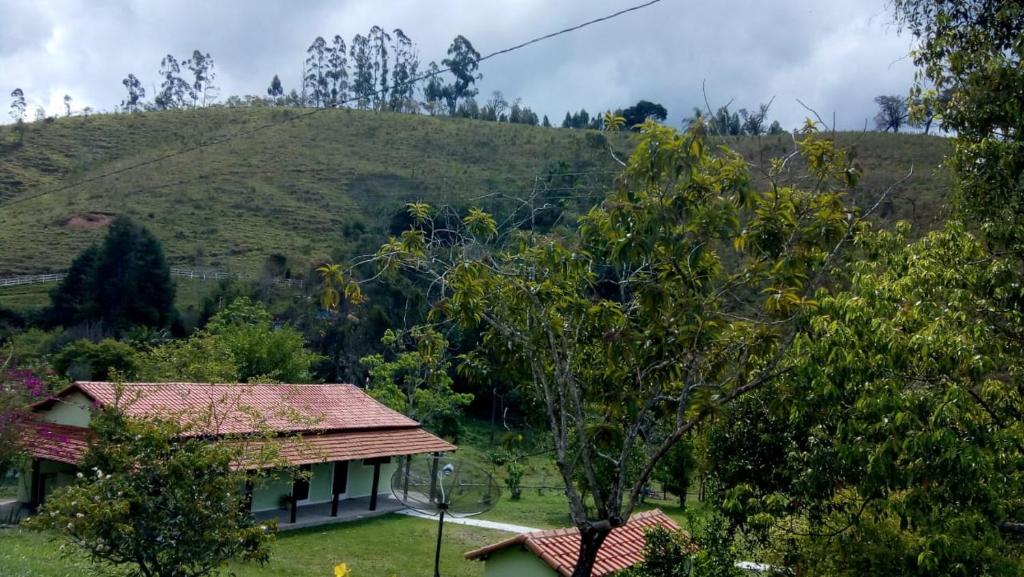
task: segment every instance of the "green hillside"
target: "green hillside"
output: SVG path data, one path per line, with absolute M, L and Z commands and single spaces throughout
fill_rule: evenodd
M 420 199 L 437 204 L 487 204 L 499 211 L 511 204 L 501 197 L 528 195 L 538 176 L 551 171 L 588 172 L 571 194 L 598 193 L 611 181 L 614 164 L 599 133 L 457 119 L 331 109 L 299 118 L 306 111 L 280 108 L 209 109 L 60 119 L 28 125 L 21 145 L 11 126 L 0 128 L 0 276 L 62 270 L 79 251 L 102 235 L 104 226 L 114 214 L 127 214 L 146 224 L 164 244 L 172 264 L 257 272 L 270 254 L 283 254 L 296 273 L 328 255 L 350 255 L 378 243 L 392 216 L 406 202 Z M 947 149 L 944 138 L 853 132 L 840 135 L 840 143 L 855 146 L 866 175 L 857 203 L 862 204 L 902 177 L 913 162 L 915 174 L 882 209 L 885 217 L 912 218 L 922 227 L 934 222 L 941 209 L 945 179 L 936 169 Z M 183 148 L 282 121 L 272 128 L 55 193 L 27 199 L 37 193 L 156 158 Z M 755 173 L 767 164 L 767 156 L 782 154 L 793 147 L 788 136 L 728 140 L 753 163 Z M 616 136 L 616 149 L 627 150 L 626 136 Z

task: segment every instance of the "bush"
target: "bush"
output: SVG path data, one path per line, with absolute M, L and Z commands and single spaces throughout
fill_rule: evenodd
M 133 378 L 138 369 L 138 353 L 130 345 L 111 339 L 105 339 L 97 343 L 83 339 L 74 342 L 62 350 L 53 360 L 53 368 L 60 374 L 72 380 L 110 380 L 115 373 L 120 377 Z

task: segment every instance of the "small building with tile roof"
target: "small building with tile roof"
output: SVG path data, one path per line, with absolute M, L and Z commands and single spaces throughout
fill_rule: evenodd
M 270 518 L 282 510 L 285 522 L 295 522 L 299 511 L 317 506 L 322 516 L 336 516 L 340 502 L 362 500 L 370 511 L 377 510 L 378 497 L 390 494 L 389 481 L 400 457 L 417 454 L 451 452 L 455 446 L 421 428 L 419 423 L 384 406 L 356 386 L 345 384 L 286 385 L 282 384 L 238 384 L 77 382 L 31 407 L 32 419 L 25 424 L 23 442 L 31 458 L 31 470 L 23 477 L 22 500 L 35 509 L 55 487 L 72 482 L 90 444 L 90 419 L 97 407 L 116 406 L 129 417 L 141 419 L 157 418 L 178 420 L 184 435 L 205 437 L 214 442 L 245 442 L 245 451 L 240 452 L 238 469 L 261 467 L 245 456 L 259 453 L 262 443 L 273 443 L 279 463 L 304 472 L 297 479 L 283 470 L 269 474 L 269 482 L 246 487 L 252 513 Z
M 467 560 L 485 560 L 484 577 L 570 577 L 575 568 L 580 543 L 579 532 L 575 527 L 523 533 L 499 542 L 465 553 Z M 600 548 L 592 573 L 593 577 L 602 577 L 630 567 L 643 560 L 646 533 L 654 527 L 660 527 L 670 531 L 680 531 L 679 525 L 658 508 L 632 515 L 627 523 L 612 530 Z

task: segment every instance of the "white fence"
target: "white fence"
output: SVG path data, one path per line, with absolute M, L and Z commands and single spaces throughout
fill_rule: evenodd
M 257 277 L 246 273 L 209 270 L 199 270 L 176 267 L 170 267 L 170 276 L 192 280 L 221 280 L 230 279 L 251 280 Z M 5 287 L 58 282 L 66 276 L 66 272 L 35 275 L 26 275 L 7 277 L 0 277 L 0 287 Z M 302 288 L 305 282 L 301 279 L 293 279 L 279 278 L 272 281 L 275 285 L 279 285 Z
M 66 273 L 51 273 L 53 274 L 28 275 L 0 278 L 0 287 L 4 287 L 44 283 L 53 282 L 57 282 L 63 279 Z

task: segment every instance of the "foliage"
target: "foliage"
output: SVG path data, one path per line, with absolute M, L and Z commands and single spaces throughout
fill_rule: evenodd
M 15 88 L 10 95 L 12 99 L 9 113 L 13 120 L 17 123 L 23 122 L 26 107 L 26 103 L 23 90 L 20 88 Z
M 895 4 L 897 18 L 918 40 L 918 47 L 913 54 L 918 68 L 918 83 L 912 94 L 919 114 L 930 108 L 944 130 L 955 132 L 954 151 L 949 161 L 958 177 L 959 211 L 981 227 L 987 241 L 1010 251 L 1017 260 L 1024 251 L 1024 218 L 1021 174 L 1024 170 L 1024 113 L 1019 96 L 1024 87 L 1024 19 L 1020 2 L 1002 2 L 994 0 L 955 0 L 944 2 L 932 0 L 898 0 Z
M 73 380 L 89 380 L 108 381 L 115 375 L 125 378 L 133 378 L 138 368 L 138 352 L 129 344 L 110 339 L 105 339 L 97 343 L 86 339 L 80 339 L 62 349 L 53 359 L 52 366 L 59 374 Z
M 241 296 L 213 317 L 205 327 L 186 339 L 171 342 L 153 349 L 143 357 L 141 373 L 149 379 L 163 381 L 186 380 L 200 382 L 256 382 L 268 380 L 287 383 L 306 383 L 312 381 L 311 366 L 320 359 L 317 355 L 305 349 L 303 335 L 288 326 L 275 328 L 271 318 L 264 306 Z
M 880 107 L 875 119 L 876 129 L 883 131 L 890 131 L 897 133 L 904 124 L 908 122 L 909 116 L 907 98 L 893 95 L 881 95 L 874 98 L 875 103 Z
M 654 480 L 658 481 L 664 489 L 678 496 L 680 506 L 685 507 L 687 494 L 697 465 L 692 444 L 689 439 L 683 439 L 671 448 L 661 460 L 653 476 Z
M 136 112 L 140 109 L 141 103 L 145 96 L 145 89 L 140 80 L 133 74 L 129 73 L 127 77 L 121 81 L 127 92 L 127 98 L 121 102 L 121 106 L 124 111 L 129 113 Z
M 641 125 L 649 119 L 660 121 L 665 121 L 668 115 L 667 111 L 663 105 L 644 100 L 640 100 L 634 105 L 618 112 L 619 115 L 623 117 L 626 127 L 632 130 L 638 131 Z
M 706 415 L 785 372 L 781 359 L 802 327 L 794 321 L 811 304 L 810 293 L 856 223 L 841 205 L 840 192 L 854 185 L 859 175 L 842 152 L 809 125 L 799 147 L 819 185 L 814 191 L 775 186 L 762 193 L 752 190 L 745 164 L 732 152 L 710 153 L 699 126 L 683 134 L 648 121 L 616 191 L 585 217 L 577 230 L 564 236 L 511 231 L 503 237 L 464 218 L 454 241 L 450 232 L 441 238 L 423 233 L 437 226 L 408 230 L 382 247 L 377 256 L 385 270 L 403 267 L 420 272 L 443 288 L 436 310 L 467 327 L 481 327 L 484 342 L 510 352 L 502 362 L 525 368 L 532 378 L 523 386 L 543 406 L 573 519 L 583 536 L 576 574 L 589 575 L 597 549 L 610 530 L 629 517 L 660 459 Z
M 454 82 L 443 87 L 442 94 L 448 106 L 449 115 L 455 115 L 459 100 L 476 95 L 477 91 L 473 86 L 476 80 L 482 79 L 482 75 L 477 73 L 480 54 L 475 49 L 470 41 L 460 34 L 454 39 L 447 52 L 448 57 L 442 60 L 442 64 L 450 70 L 454 77 Z
M 115 409 L 103 409 L 94 415 L 91 426 L 96 437 L 88 452 L 77 483 L 53 492 L 36 516 L 24 523 L 30 528 L 54 530 L 87 553 L 93 563 L 124 568 L 127 575 L 146 577 L 198 577 L 217 574 L 227 561 L 238 558 L 264 563 L 269 559 L 269 545 L 276 526 L 272 524 L 255 525 L 246 509 L 244 493 L 238 489 L 246 484 L 246 474 L 231 467 L 237 450 L 227 443 L 212 443 L 202 437 L 181 436 L 185 431 L 174 423 L 154 421 L 139 422 L 125 417 Z
M 451 362 L 448 353 L 448 343 L 445 337 L 430 327 L 417 327 L 405 332 L 387 330 L 381 342 L 390 349 L 387 354 L 376 354 L 361 358 L 360 363 L 368 369 L 369 375 L 368 393 L 389 407 L 419 421 L 426 427 L 445 434 L 454 435 L 458 433 L 458 424 L 463 408 L 472 401 L 473 395 L 468 393 L 457 393 L 452 389 Z
M 1024 430 L 1018 417 L 1024 406 L 1018 383 L 1022 367 L 1017 347 L 986 321 L 988 301 L 978 298 L 988 289 L 1000 290 L 1008 272 L 1000 261 L 986 257 L 985 246 L 956 223 L 908 245 L 906 227 L 861 238 L 868 258 L 856 264 L 850 289 L 821 297 L 809 331 L 792 351 L 799 360 L 792 375 L 777 389 L 772 403 L 753 404 L 736 425 L 711 437 L 729 437 L 729 442 L 712 443 L 711 462 L 746 453 L 757 460 L 730 460 L 728 468 L 716 467 L 725 488 L 723 509 L 739 524 L 760 532 L 777 547 L 780 562 L 814 574 L 837 576 L 870 574 L 903 575 L 1017 575 L 1024 569 L 1019 542 L 1006 531 L 1024 516 L 1020 495 L 1024 493 Z
M 620 577 L 694 577 L 691 559 L 696 551 L 693 540 L 683 531 L 670 531 L 660 526 L 654 526 L 645 533 L 645 543 L 642 562 L 616 575 Z
M 503 435 L 500 444 L 500 448 L 492 454 L 491 461 L 496 466 L 505 468 L 505 477 L 504 481 L 512 500 L 519 500 L 522 495 L 522 481 L 526 471 L 523 447 L 524 438 L 521 433 L 509 432 Z
M 49 391 L 46 381 L 33 370 L 18 367 L 16 358 L 12 352 L 0 357 L 0 478 L 4 478 L 9 471 L 16 467 L 24 456 L 19 426 L 25 416 L 26 407 L 32 403 L 43 400 Z
M 123 334 L 133 327 L 142 326 L 161 328 L 169 325 L 173 317 L 174 287 L 161 245 L 147 229 L 124 217 L 118 217 L 113 222 L 102 244 L 88 248 L 75 259 L 67 275 L 51 294 L 52 305 L 48 315 L 52 323 L 66 327 L 84 323 L 100 323 L 104 330 L 112 334 Z
M 850 285 L 842 291 L 820 293 L 808 329 L 792 349 L 793 370 L 772 394 L 736 413 L 737 422 L 715 428 L 709 453 L 712 470 L 722 485 L 719 506 L 735 528 L 751 532 L 773 548 L 777 563 L 800 573 L 819 575 L 1019 575 L 1024 569 L 1020 539 L 1024 485 L 1024 398 L 1021 394 L 1020 238 L 1019 99 L 1012 94 L 1021 84 L 1022 9 L 1016 2 L 907 0 L 895 3 L 898 17 L 921 41 L 914 58 L 921 68 L 911 102 L 915 118 L 937 117 L 944 129 L 956 131 L 952 161 L 959 191 L 958 215 L 974 222 L 951 221 L 942 229 L 911 243 L 909 226 L 862 235 L 858 240 L 865 257 L 853 265 Z M 756 455 L 718 466 L 724 455 Z

